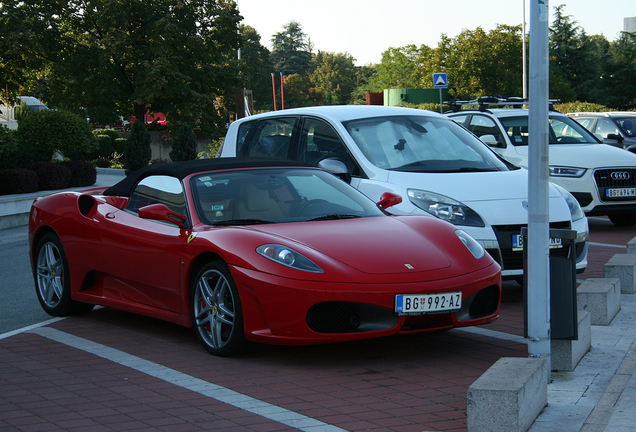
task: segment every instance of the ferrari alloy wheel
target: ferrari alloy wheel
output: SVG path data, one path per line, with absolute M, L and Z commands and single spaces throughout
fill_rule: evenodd
M 224 262 L 214 261 L 203 267 L 194 282 L 192 294 L 192 302 L 193 324 L 198 338 L 202 343 L 207 351 L 217 356 L 227 356 L 239 353 L 246 348 L 247 343 L 244 333 L 241 306 L 237 289 L 227 266 Z
M 94 305 L 77 302 L 71 300 L 69 269 L 62 245 L 58 237 L 52 233 L 44 235 L 38 244 L 36 251 L 35 282 L 38 299 L 42 307 L 51 316 L 66 316 L 90 311 Z

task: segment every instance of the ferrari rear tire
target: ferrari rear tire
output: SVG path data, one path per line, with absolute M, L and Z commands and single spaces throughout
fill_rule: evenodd
M 237 288 L 226 263 L 222 261 L 212 261 L 202 268 L 195 279 L 192 289 L 192 308 L 193 324 L 197 337 L 209 353 L 219 356 L 229 356 L 244 352 L 248 345 L 244 332 L 243 319 L 241 304 Z
M 58 317 L 67 316 L 79 313 L 86 313 L 93 309 L 93 305 L 71 300 L 71 286 L 68 262 L 60 239 L 53 233 L 48 233 L 42 237 L 37 246 L 35 256 L 36 263 L 35 270 L 35 284 L 37 297 L 43 309 L 50 315 Z

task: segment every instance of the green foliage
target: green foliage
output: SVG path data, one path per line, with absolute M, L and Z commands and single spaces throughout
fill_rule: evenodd
M 32 115 L 35 112 L 31 110 L 27 106 L 26 102 L 22 102 L 19 106 L 15 107 L 14 115 L 16 120 L 20 123 L 28 116 Z
M 614 111 L 614 109 L 609 108 L 606 106 L 599 104 L 584 102 L 575 101 L 575 102 L 564 103 L 560 103 L 554 104 L 554 108 L 558 111 L 563 113 L 580 112 L 601 112 Z
M 127 144 L 128 139 L 126 138 L 117 138 L 115 141 L 115 145 L 114 149 L 115 153 L 122 154 L 125 152 L 126 142 Z
M 0 126 L 0 169 L 7 168 L 14 168 L 18 166 L 13 165 L 13 160 L 12 156 L 15 151 L 17 144 L 16 135 L 16 131 L 9 129 L 4 126 Z
M 206 158 L 216 158 L 219 151 L 224 142 L 224 138 L 217 138 L 211 142 L 208 146 L 207 150 L 198 154 L 197 159 Z
M 348 104 L 351 100 L 356 83 L 356 70 L 353 57 L 348 54 L 325 52 L 319 51 L 313 60 L 314 68 L 310 75 L 310 80 L 317 90 L 322 93 L 324 100 L 326 104 Z
M 311 69 L 312 48 L 310 43 L 300 24 L 295 21 L 291 21 L 283 26 L 284 30 L 274 35 L 271 40 L 273 49 L 271 55 L 275 70 L 286 75 L 298 74 L 305 77 Z
M 269 50 L 260 43 L 261 37 L 255 29 L 249 26 L 241 25 L 240 32 L 242 38 L 240 68 L 243 81 L 242 88 L 251 89 L 253 94 L 254 111 L 264 110 L 269 111 L 273 110 L 273 99 L 271 83 L 271 73 L 274 69 Z
M 98 144 L 98 148 L 93 158 L 92 159 L 101 157 L 104 158 L 108 158 L 114 151 L 114 140 L 110 136 L 106 135 L 95 135 L 95 140 L 96 138 Z
M 37 161 L 50 161 L 56 151 L 73 160 L 85 160 L 97 150 L 97 143 L 88 125 L 82 117 L 62 110 L 42 110 L 23 118 L 18 128 L 18 146 L 23 148 L 21 164 Z
M 193 160 L 197 158 L 197 152 L 196 137 L 192 129 L 189 125 L 185 124 L 179 128 L 177 136 L 173 141 L 171 150 L 169 154 L 170 158 L 173 162 L 182 161 Z
M 143 121 L 135 121 L 131 134 L 127 141 L 124 154 L 125 163 L 126 169 L 133 171 L 148 165 L 152 155 L 150 144 L 151 144 L 151 137 L 144 124 Z
M 414 45 L 409 45 L 396 48 L 392 47 L 383 52 L 381 62 L 377 67 L 377 72 L 370 80 L 370 90 L 376 92 L 386 89 L 397 88 L 425 88 L 432 87 L 432 74 L 430 77 L 430 83 L 425 83 L 423 75 L 428 68 L 433 50 L 426 45 L 422 45 L 418 48 Z
M 206 132 L 216 131 L 224 126 L 225 120 L 219 113 L 233 104 L 235 90 L 240 84 L 236 51 L 239 45 L 239 36 L 236 31 L 240 18 L 235 2 L 224 0 L 195 0 L 191 1 L 157 0 L 126 1 L 114 0 L 60 2 L 35 0 L 10 0 L 0 3 L 2 23 L 0 78 L 6 78 L 2 82 L 27 82 L 28 78 L 21 68 L 33 72 L 32 77 L 46 75 L 56 106 L 79 111 L 82 106 L 92 121 L 99 124 L 112 124 L 121 115 L 136 114 L 139 119 L 147 110 L 164 113 L 171 123 L 176 125 L 186 122 Z

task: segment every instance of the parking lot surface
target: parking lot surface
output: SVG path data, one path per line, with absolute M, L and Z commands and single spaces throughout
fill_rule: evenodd
M 187 431 L 191 430 L 250 431 L 465 431 L 468 387 L 501 357 L 526 357 L 528 353 L 523 334 L 523 289 L 514 282 L 506 282 L 504 288 L 500 319 L 487 326 L 335 344 L 300 347 L 259 346 L 246 355 L 228 358 L 213 357 L 205 352 L 191 330 L 168 323 L 106 308 L 99 308 L 88 314 L 49 322 L 0 337 L 0 431 L 66 430 L 73 431 Z M 617 228 L 604 218 L 591 218 L 590 267 L 577 278 L 603 277 L 603 264 L 616 253 L 625 253 L 625 244 L 636 235 L 636 228 Z M 546 425 L 535 425 L 533 430 L 548 430 Z M 584 418 L 576 420 L 580 431 L 585 423 Z

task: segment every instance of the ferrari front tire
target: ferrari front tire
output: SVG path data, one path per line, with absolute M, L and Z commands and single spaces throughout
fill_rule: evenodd
M 247 341 L 244 334 L 243 319 L 240 300 L 235 283 L 226 264 L 221 261 L 214 261 L 207 264 L 199 271 L 192 288 L 192 308 L 193 324 L 197 337 L 209 353 L 219 356 L 228 356 L 237 354 L 244 351 L 247 347 Z
M 43 309 L 50 315 L 59 317 L 88 312 L 93 309 L 94 305 L 73 301 L 71 297 L 71 288 L 69 266 L 60 239 L 53 233 L 47 233 L 38 243 L 35 255 L 36 264 L 35 269 L 35 281 L 37 297 Z

